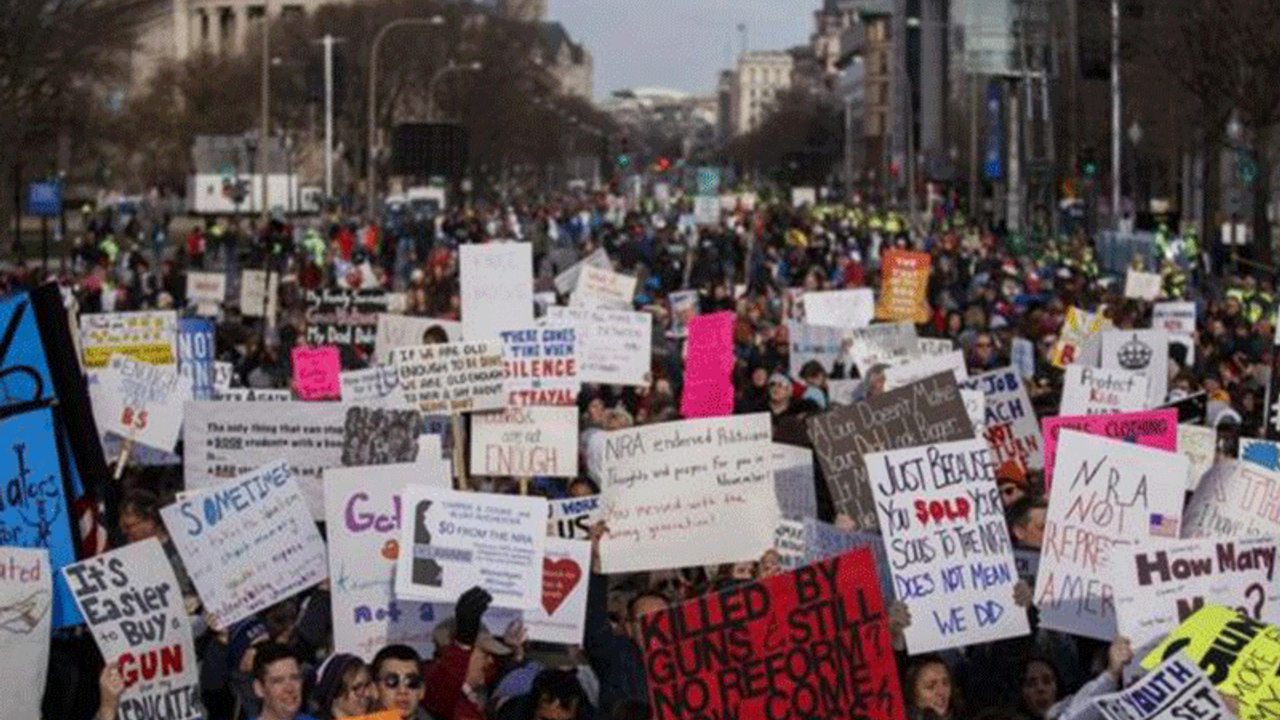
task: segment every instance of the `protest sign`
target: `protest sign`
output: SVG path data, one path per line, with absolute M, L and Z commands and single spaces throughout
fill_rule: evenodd
M 1171 410 L 1156 410 L 1147 412 L 1084 416 L 1062 416 L 1045 418 L 1042 422 L 1044 445 L 1044 473 L 1046 494 L 1051 488 L 1055 473 L 1055 456 L 1060 430 L 1067 429 L 1171 452 L 1177 450 L 1177 426 L 1176 413 Z
M 1275 441 L 1241 437 L 1239 441 L 1237 452 L 1238 459 L 1273 471 L 1280 471 L 1280 443 Z
M 226 298 L 227 286 L 225 272 L 198 272 L 187 270 L 186 275 L 186 300 L 189 306 L 194 306 L 198 314 L 205 317 L 217 317 Z
M 62 572 L 107 664 L 117 666 L 126 686 L 119 700 L 118 718 L 162 717 L 174 720 L 204 717 L 199 676 L 191 627 L 180 586 L 160 542 L 153 537 L 62 568 Z
M 879 300 L 876 310 L 876 319 L 919 323 L 927 322 L 929 315 L 927 296 L 931 257 L 928 253 L 898 250 L 887 250 L 882 253 L 882 276 Z
M 1017 370 L 1021 379 L 1032 379 L 1035 375 L 1036 358 L 1035 344 L 1029 339 L 1021 337 L 1016 337 L 1011 340 L 1010 352 L 1011 358 L 1011 366 Z
M 40 717 L 49 661 L 53 596 L 52 578 L 48 550 L 0 546 L 0 609 L 4 610 L 0 625 L 0 672 L 6 683 L 4 706 L 0 711 L 0 717 L 13 720 Z
M 283 402 L 292 402 L 294 398 L 291 390 L 279 389 L 230 388 L 217 391 L 215 400 L 230 404 L 264 402 L 278 403 Z
M 607 269 L 593 267 L 588 265 L 583 267 L 579 275 L 570 302 L 571 306 L 623 310 L 631 310 L 638 279 L 634 276 L 620 274 Z
M 771 422 L 768 413 L 668 422 L 605 433 L 601 506 L 609 531 L 599 545 L 603 572 L 610 573 L 756 560 L 771 546 L 779 512 L 774 489 Z
M 423 443 L 423 419 L 418 411 L 411 409 L 401 409 L 378 407 L 371 408 L 347 406 L 343 433 L 341 461 L 344 466 L 382 465 L 416 461 Z M 431 453 L 430 457 L 438 457 L 439 453 Z
M 969 377 L 963 351 L 952 351 L 942 355 L 927 356 L 904 363 L 895 363 L 884 370 L 885 390 L 893 390 L 942 372 L 951 372 L 959 385 Z
M 575 645 L 583 645 L 589 574 L 591 566 L 591 543 L 547 537 L 542 570 L 542 588 L 540 602 L 533 608 L 525 611 L 523 622 L 530 640 Z
M 1117 628 L 1120 634 L 1129 639 L 1134 648 L 1144 648 L 1174 630 L 1207 602 L 1257 610 L 1257 618 L 1270 623 L 1280 622 L 1280 595 L 1276 591 L 1275 572 L 1278 545 L 1274 538 L 1208 539 L 1167 540 L 1148 538 L 1139 545 L 1114 547 Z
M 788 570 L 792 570 L 805 564 L 804 558 L 806 549 L 804 541 L 805 530 L 803 522 L 786 519 L 780 519 L 774 535 L 774 549 L 778 556 L 781 567 Z
M 699 418 L 731 415 L 734 408 L 734 390 L 732 382 L 732 373 L 735 361 L 733 335 L 736 316 L 733 312 L 727 311 L 708 315 L 697 316 L 689 320 L 683 391 L 681 401 L 681 415 L 687 418 Z
M 499 409 L 505 405 L 505 365 L 500 344 L 466 342 L 415 346 L 397 348 L 393 354 L 401 389 L 407 402 L 425 413 L 455 413 Z
M 381 365 L 362 370 L 344 371 L 339 374 L 340 396 L 344 402 L 377 405 L 406 406 L 407 402 L 400 387 L 398 369 L 393 366 Z
M 986 425 L 986 398 L 981 390 L 960 388 L 960 395 L 968 416 L 973 425 L 975 437 L 985 437 Z
M 1013 603 L 1013 587 L 1018 580 L 1002 504 L 995 479 L 991 453 L 984 440 L 974 439 L 868 454 L 865 458 L 869 480 L 875 495 L 879 522 L 894 579 L 894 596 L 908 605 L 914 621 L 903 631 L 909 652 L 915 654 L 1029 634 L 1028 615 Z
M 1183 536 L 1199 538 L 1208 537 L 1251 537 L 1280 535 L 1280 474 L 1246 462 L 1223 460 L 1214 465 L 1202 478 L 1187 507 Z
M 715 226 L 719 224 L 721 216 L 721 208 L 717 198 L 699 195 L 693 198 L 693 221 L 700 226 Z
M 1096 696 L 1092 701 L 1105 720 L 1236 720 L 1202 671 L 1184 657 L 1175 655 L 1121 692 Z
M 1169 345 L 1169 334 L 1162 330 L 1109 330 L 1101 333 L 1102 341 L 1101 367 L 1105 369 L 1121 369 L 1142 374 L 1148 378 L 1147 407 L 1157 407 L 1165 403 L 1168 383 Z
M 433 328 L 438 328 L 438 332 L 443 333 L 447 342 L 458 342 L 462 340 L 461 326 L 458 322 L 433 318 L 409 316 L 387 313 L 379 313 L 376 318 L 375 328 L 374 361 L 380 365 L 391 365 L 394 348 L 427 344 L 431 342 L 426 333 Z
M 601 519 L 600 495 L 586 496 L 549 500 L 549 514 L 547 532 L 548 537 L 578 540 L 589 540 L 591 527 Z
M 142 311 L 82 315 L 80 319 L 80 337 L 84 355 L 83 362 L 85 368 L 98 368 L 106 366 L 112 354 L 122 354 L 142 362 L 155 365 L 169 365 L 177 363 L 177 317 L 175 311 Z
M 1194 492 L 1199 485 L 1201 479 L 1214 463 L 1216 459 L 1216 448 L 1217 434 L 1215 429 L 1194 425 L 1179 424 L 1177 434 L 1177 451 L 1188 457 L 1190 464 L 1187 491 Z
M 817 504 L 812 449 L 775 442 L 772 447 L 775 492 L 779 508 L 783 517 L 799 520 L 803 517 L 817 516 Z
M 328 288 L 321 290 L 309 290 L 306 294 L 306 328 L 305 343 L 312 345 L 331 345 L 358 348 L 365 353 L 372 353 L 374 346 L 378 314 L 387 313 L 396 300 L 394 295 L 382 289 L 358 290 Z
M 1117 369 L 1103 369 L 1073 364 L 1066 367 L 1060 410 L 1060 414 L 1069 416 L 1096 415 L 1140 411 L 1146 408 L 1148 396 L 1148 380 L 1143 374 Z
M 368 661 L 385 645 L 402 643 L 423 651 L 431 646 L 429 620 L 434 618 L 431 606 L 393 597 L 394 568 L 400 551 L 402 507 L 400 492 L 410 483 L 448 489 L 452 484 L 452 470 L 449 461 L 439 460 L 430 463 L 401 464 L 351 468 L 328 468 L 324 470 L 324 496 L 333 625 L 334 652 L 350 652 Z
M 576 329 L 568 324 L 549 324 L 525 329 L 504 330 L 500 333 L 506 366 L 507 406 L 549 405 L 575 406 L 581 382 L 578 377 Z
M 786 320 L 789 346 L 789 371 L 796 375 L 809 361 L 817 361 L 829 375 L 833 373 L 836 363 L 842 360 L 841 354 L 844 341 L 844 331 L 838 328 L 804 324 L 791 320 Z
M 880 591 L 885 600 L 894 598 L 892 573 L 882 536 L 875 532 L 863 531 L 845 530 L 812 517 L 803 518 L 805 556 L 802 564 L 809 565 L 842 555 L 856 549 L 868 548 L 873 552 Z
M 175 366 L 161 366 L 144 363 L 123 355 L 114 355 L 107 368 L 99 372 L 98 382 L 92 390 L 95 408 L 95 417 L 100 421 L 100 428 L 160 450 L 172 451 L 177 443 L 182 424 L 184 403 L 190 398 L 189 389 L 182 380 Z
M 606 251 L 603 247 L 599 247 L 584 258 L 556 276 L 553 281 L 557 291 L 562 295 L 569 295 L 577 285 L 579 275 L 583 268 L 587 266 L 604 269 L 612 269 L 612 266 Z
M 1148 273 L 1130 268 L 1127 271 L 1124 294 L 1125 298 L 1153 301 L 1160 297 L 1162 289 L 1162 281 L 1160 273 Z
M 548 307 L 547 320 L 557 324 L 568 324 L 575 328 L 579 368 L 578 377 L 581 382 L 631 386 L 645 386 L 649 384 L 652 338 L 652 316 L 647 313 L 580 308 L 557 307 Z
M 528 406 L 524 407 L 510 407 L 498 412 L 472 414 L 471 473 L 478 476 L 503 476 L 576 477 L 578 470 L 578 410 L 577 406 L 561 407 Z
M 241 272 L 239 295 L 239 306 L 242 314 L 246 317 L 258 317 L 275 318 L 278 313 L 278 300 L 279 274 L 263 270 L 246 269 Z
M 1190 334 L 1196 332 L 1196 326 L 1197 310 L 1194 302 L 1166 302 L 1155 304 L 1153 309 L 1152 324 L 1152 329 L 1163 330 L 1178 334 Z
M 1023 381 L 1011 367 L 988 372 L 970 379 L 959 381 L 961 390 L 980 390 L 985 397 L 984 436 L 993 454 L 992 460 L 997 468 L 1011 461 L 1024 471 L 1044 468 L 1042 452 L 1044 440 Z
M 842 333 L 842 343 L 847 343 L 847 349 L 843 352 L 846 362 L 857 367 L 861 376 L 865 378 L 874 366 L 879 364 L 898 365 L 912 361 L 920 355 L 921 349 L 914 325 L 907 323 L 895 323 L 874 325 Z
M 945 338 L 919 338 L 917 342 L 921 356 L 930 356 L 947 355 L 956 350 L 955 344 L 951 339 Z
M 514 327 L 526 327 L 534 325 L 532 246 L 527 243 L 496 242 L 482 245 L 468 244 L 459 247 L 460 292 L 463 336 L 470 342 L 496 340 L 501 330 Z
M 1058 339 L 1051 353 L 1051 363 L 1060 368 L 1076 363 L 1084 365 L 1096 366 L 1099 361 L 1097 353 L 1100 349 L 1100 344 L 1091 344 L 1090 339 L 1100 341 L 1100 332 L 1112 326 L 1112 322 L 1101 313 L 1091 313 L 1076 307 L 1070 307 L 1065 315 Z
M 698 314 L 700 298 L 697 290 L 687 290 L 669 293 L 667 297 L 671 323 L 670 336 L 678 338 L 687 337 L 687 326 L 688 320 Z
M 177 358 L 178 372 L 190 386 L 190 395 L 193 399 L 206 400 L 212 399 L 214 395 L 215 326 L 213 321 L 205 318 L 184 318 L 178 320 L 177 333 Z
M 529 610 L 541 602 L 542 572 L 546 536 L 544 523 L 549 511 L 544 498 L 462 492 L 414 484 L 406 486 L 401 494 L 404 519 L 402 523 L 395 578 L 395 596 L 399 599 L 453 603 L 466 590 L 478 585 L 493 595 L 494 606 Z
M 863 454 L 915 446 L 931 442 L 943 442 L 975 438 L 973 428 L 951 373 L 942 373 L 900 389 L 883 393 L 849 407 L 838 407 L 808 420 L 807 431 L 822 468 L 836 512 L 850 517 L 857 529 L 875 529 L 878 525 L 874 497 L 867 480 Z
M 188 492 L 184 499 L 161 509 L 161 517 L 214 626 L 225 629 L 235 623 L 323 581 L 327 577 L 326 548 L 287 462 L 281 460 L 242 475 L 225 484 Z
M 870 288 L 855 288 L 855 289 L 807 292 L 803 297 L 805 324 L 848 329 L 866 327 L 871 323 L 875 310 L 874 291 Z
M 1184 484 L 1167 480 L 1186 478 L 1188 461 L 1181 455 L 1064 429 L 1057 441 L 1056 471 L 1059 481 L 1050 495 L 1035 594 L 1041 627 L 1106 640 L 1116 636 L 1113 556 L 1120 551 L 1116 544 L 1144 541 L 1152 536 L 1176 538 L 1184 491 Z
M 641 617 L 639 630 L 654 720 L 675 720 L 697 717 L 752 718 L 783 717 L 819 717 L 829 720 L 896 720 L 905 716 L 882 596 L 873 581 L 872 553 L 863 549 L 806 567 L 699 598 Z M 736 650 L 712 653 L 699 649 L 707 643 Z M 772 674 L 763 668 L 780 668 Z
M 332 345 L 317 347 L 296 346 L 292 349 L 291 356 L 293 371 L 293 387 L 302 401 L 316 401 L 337 400 L 341 398 L 340 363 L 338 348 Z

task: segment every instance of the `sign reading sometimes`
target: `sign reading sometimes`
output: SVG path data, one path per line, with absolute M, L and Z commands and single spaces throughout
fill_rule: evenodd
M 407 402 L 425 413 L 454 413 L 500 409 L 506 402 L 505 383 L 506 367 L 499 343 L 473 343 L 469 342 L 417 346 L 397 348 L 394 353 L 394 363 L 398 371 L 401 389 Z

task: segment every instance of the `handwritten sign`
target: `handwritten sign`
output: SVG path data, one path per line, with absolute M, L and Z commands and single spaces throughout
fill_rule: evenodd
M 271 273 L 265 270 L 246 269 L 241 272 L 239 295 L 239 306 L 242 314 L 247 317 L 276 317 L 278 308 L 278 299 L 279 273 Z
M 905 716 L 882 597 L 874 582 L 873 558 L 869 550 L 859 550 L 810 566 L 693 600 L 642 617 L 639 630 L 654 720 L 678 720 L 697 717 L 820 717 L 835 720 L 894 720 Z M 697 650 L 703 643 L 739 647 L 734 652 L 710 653 Z M 761 676 L 760 668 L 793 668 Z
M 914 654 L 1029 634 L 1027 614 L 1013 604 L 1013 587 L 1018 578 L 989 449 L 983 440 L 975 439 L 868 454 L 865 459 L 876 500 L 879 520 L 894 579 L 895 596 L 910 607 L 914 621 L 904 632 L 909 651 Z
M 151 717 L 162 711 L 164 717 L 179 720 L 204 717 L 192 630 L 178 582 L 160 542 L 153 537 L 61 569 L 106 663 L 118 666 L 126 687 L 120 698 L 119 717 Z
M 144 311 L 81 315 L 80 321 L 80 339 L 84 355 L 83 359 L 85 368 L 98 368 L 106 366 L 113 354 L 123 354 L 144 363 L 156 365 L 171 365 L 177 362 L 177 319 L 175 311 Z
M 784 517 L 798 520 L 803 518 L 817 515 L 816 491 L 813 458 L 813 451 L 808 448 L 774 442 L 772 446 L 775 491 L 780 511 Z
M 637 283 L 637 277 L 625 275 L 606 269 L 586 265 L 582 268 L 577 280 L 576 287 L 571 296 L 571 305 L 582 307 L 627 310 L 631 309 Z
M 914 326 L 908 323 L 887 323 L 852 329 L 803 324 L 789 319 L 786 323 L 790 347 L 789 360 L 790 373 L 797 374 L 809 360 L 817 360 L 830 374 L 837 363 L 844 363 L 848 368 L 856 367 L 864 377 L 874 365 L 882 363 L 892 365 L 903 364 L 919 357 L 921 350 Z
M 161 517 L 215 626 L 224 628 L 320 582 L 327 577 L 326 549 L 287 462 L 280 460 L 218 486 L 188 493 L 183 500 L 161 509 Z
M 591 543 L 555 538 L 547 538 L 542 575 L 542 594 L 539 604 L 524 612 L 524 625 L 528 631 L 529 639 L 544 642 L 579 645 L 583 643 L 587 603 L 588 577 L 591 566 Z
M 560 406 L 575 406 L 581 382 L 578 377 L 576 329 L 570 325 L 546 325 L 524 329 L 505 330 L 500 333 L 506 365 L 507 406 L 553 405 Z
M 838 407 L 808 420 L 807 431 L 822 468 L 836 511 L 849 517 L 858 529 L 875 529 L 878 525 L 875 501 L 867 477 L 863 457 L 866 453 L 886 451 L 930 443 L 974 438 L 973 430 L 953 376 L 949 373 L 942 373 L 893 391 L 887 392 L 847 407 Z
M 882 277 L 879 301 L 876 311 L 876 318 L 884 320 L 907 321 L 919 324 L 927 321 L 929 316 L 927 296 L 931 257 L 928 253 L 897 250 L 888 250 L 882 253 Z
M 328 568 L 331 584 L 334 652 L 350 652 L 368 661 L 385 645 L 400 643 L 424 652 L 431 647 L 431 629 L 435 615 L 431 605 L 394 597 L 393 588 L 395 567 L 401 548 L 402 488 L 413 483 L 446 489 L 452 485 L 451 463 L 439 460 L 427 463 L 402 464 L 352 468 L 329 468 L 324 471 L 325 515 L 328 544 Z
M 1205 474 L 1187 506 L 1184 537 L 1251 537 L 1280 535 L 1280 474 L 1245 462 L 1225 460 L 1217 463 Z
M 483 245 L 467 244 L 459 247 L 460 292 L 463 336 L 472 342 L 496 339 L 503 329 L 534 325 L 532 246 L 526 243 L 497 242 Z
M 473 343 L 469 342 L 417 346 L 397 348 L 394 353 L 394 361 L 406 401 L 426 413 L 454 413 L 500 409 L 505 405 L 505 363 L 500 345 L 496 343 Z
M 1146 408 L 1148 393 L 1148 379 L 1139 373 L 1115 369 L 1102 369 L 1079 365 L 1067 365 L 1065 374 L 1060 413 L 1067 416 L 1094 415 L 1140 411 Z
M 1164 540 L 1151 538 L 1139 545 L 1115 548 L 1116 610 L 1118 631 L 1137 648 L 1145 647 L 1169 634 L 1207 602 L 1226 604 L 1246 610 L 1252 617 L 1274 624 L 1280 621 L 1280 596 L 1277 592 L 1275 579 L 1277 540 L 1264 538 Z
M 4 612 L 4 621 L 0 625 L 0 670 L 6 680 L 5 715 L 12 718 L 39 718 L 46 684 L 52 624 L 53 589 L 48 550 L 0 546 L 0 607 Z
M 332 345 L 358 348 L 365 353 L 372 353 L 374 346 L 378 314 L 387 313 L 396 301 L 396 296 L 381 289 L 356 290 L 328 288 L 321 290 L 311 290 L 306 293 L 306 330 L 305 341 L 311 345 Z
M 804 527 L 803 522 L 781 518 L 775 531 L 774 538 L 774 548 L 779 558 L 779 564 L 788 571 L 804 565 L 805 550 L 804 537 Z
M 1044 442 L 1044 471 L 1046 492 L 1051 489 L 1054 476 L 1056 450 L 1060 431 L 1066 429 L 1172 452 L 1177 449 L 1177 421 L 1176 410 L 1158 410 L 1146 412 L 1083 416 L 1064 416 L 1045 418 L 1042 422 Z
M 1163 330 L 1177 334 L 1190 334 L 1196 332 L 1197 309 L 1194 302 L 1167 302 L 1163 303 L 1156 303 L 1153 308 L 1152 329 Z
M 588 266 L 603 269 L 611 269 L 612 265 L 606 251 L 603 247 L 598 247 L 596 250 L 555 277 L 553 282 L 558 293 L 565 295 L 569 295 L 577 285 L 579 276 L 583 268 Z
M 589 539 L 591 527 L 601 519 L 600 495 L 587 496 L 550 500 L 547 536 L 565 539 L 582 540 Z
M 215 326 L 213 321 L 206 318 L 183 318 L 178 321 L 177 338 L 178 355 L 177 364 L 179 373 L 190 386 L 190 395 L 192 399 L 208 400 L 214 398 Z
M 480 476 L 511 476 L 574 477 L 578 471 L 578 407 L 530 407 L 511 407 L 495 413 L 472 414 L 471 473 Z
M 1124 293 L 1126 298 L 1153 301 L 1160 297 L 1162 286 L 1161 274 L 1157 273 L 1149 273 L 1135 270 L 1131 268 L 1127 270 Z
M 734 365 L 733 332 L 736 316 L 732 311 L 693 317 L 688 321 L 685 380 L 681 402 L 681 414 L 687 418 L 714 417 L 733 414 L 734 406 L 734 391 L 731 378 Z
M 998 468 L 1010 460 L 1024 470 L 1038 470 L 1044 467 L 1042 453 L 1044 440 L 1022 378 L 1011 367 L 992 371 L 967 380 L 958 381 L 962 390 L 981 390 L 985 399 L 985 438 L 993 454 L 993 461 Z
M 773 545 L 773 531 L 779 517 L 774 487 L 771 445 L 772 431 L 768 413 L 669 422 L 606 433 L 602 493 L 603 518 L 610 530 L 599 545 L 603 572 L 610 573 L 754 560 Z
M 1041 626 L 1103 640 L 1115 637 L 1114 546 L 1119 543 L 1143 541 L 1153 536 L 1177 537 L 1184 487 L 1168 478 L 1186 478 L 1188 462 L 1184 456 L 1065 429 L 1058 438 L 1055 472 L 1059 479 L 1050 496 L 1035 595 Z
M 106 369 L 98 371 L 98 383 L 91 389 L 95 410 L 95 418 L 100 422 L 101 430 L 109 431 L 159 450 L 172 451 L 177 443 L 182 423 L 184 402 L 190 398 L 189 390 L 174 366 L 160 366 L 147 364 L 123 355 L 114 355 Z
M 963 351 L 952 351 L 941 355 L 926 356 L 905 363 L 893 364 L 884 371 L 886 390 L 893 390 L 942 372 L 952 372 L 958 384 L 969 377 Z
M 851 289 L 816 292 L 806 292 L 803 298 L 805 320 L 807 324 L 847 329 L 866 327 L 871 323 L 875 310 L 874 291 L 870 288 L 857 288 Z
M 547 320 L 558 325 L 568 324 L 575 328 L 579 366 L 578 375 L 580 382 L 630 386 L 645 386 L 649 384 L 652 341 L 652 316 L 647 313 L 553 306 L 547 309 Z
M 1163 405 L 1167 396 L 1169 351 L 1169 334 L 1162 330 L 1111 330 L 1101 333 L 1101 368 L 1120 369 L 1138 373 L 1148 377 L 1147 407 L 1157 407 Z
M 1184 657 L 1176 656 L 1169 659 L 1137 681 L 1135 685 L 1117 693 L 1103 695 L 1093 698 L 1092 702 L 1105 720 L 1236 720 L 1202 671 Z
M 187 270 L 186 275 L 186 299 L 189 306 L 194 306 L 199 314 L 206 317 L 216 317 L 226 299 L 227 287 L 225 272 L 198 272 Z
M 393 366 L 375 366 L 364 370 L 343 371 L 339 375 L 340 395 L 345 402 L 363 404 L 405 406 L 407 402 L 400 387 L 398 369 Z
M 1058 339 L 1050 355 L 1051 363 L 1060 368 L 1076 363 L 1084 365 L 1096 366 L 1099 361 L 1101 331 L 1112 327 L 1112 322 L 1101 313 L 1091 313 L 1076 307 L 1070 307 L 1065 315 Z
M 1190 462 L 1190 468 L 1187 488 L 1188 492 L 1194 492 L 1198 487 L 1202 477 L 1207 473 L 1216 460 L 1216 452 L 1217 434 L 1216 429 L 1196 425 L 1178 424 L 1177 449 L 1179 453 L 1187 456 Z
M 374 361 L 380 365 L 392 365 L 392 352 L 399 347 L 429 344 L 428 332 L 434 328 L 444 333 L 448 342 L 459 342 L 463 340 L 460 322 L 432 318 L 409 316 L 387 313 L 378 313 L 375 324 Z
M 402 492 L 405 521 L 402 525 L 395 580 L 395 597 L 422 601 L 453 602 L 470 587 L 481 586 L 493 596 L 493 605 L 526 610 L 535 607 L 541 599 L 543 561 L 546 537 L 544 523 L 548 513 L 547 501 L 541 498 L 462 492 L 409 484 Z
M 291 352 L 293 371 L 293 384 L 300 398 L 305 401 L 339 400 L 341 395 L 340 368 L 339 352 L 335 345 L 316 347 L 295 346 Z

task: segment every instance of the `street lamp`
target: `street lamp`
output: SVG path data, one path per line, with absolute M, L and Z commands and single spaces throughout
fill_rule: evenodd
M 436 122 L 435 113 L 436 109 L 435 98 L 435 90 L 440 80 L 446 75 L 452 72 L 478 72 L 483 70 L 483 64 L 477 61 L 467 64 L 459 65 L 451 62 L 434 73 L 428 85 L 427 98 L 427 122 L 432 123 Z
M 375 212 L 375 190 L 376 170 L 375 149 L 377 61 L 380 45 L 388 33 L 397 27 L 408 26 L 438 27 L 445 24 L 445 17 L 438 15 L 425 18 L 401 18 L 385 24 L 377 33 L 370 48 L 370 66 L 368 86 L 368 136 L 367 211 L 372 219 Z

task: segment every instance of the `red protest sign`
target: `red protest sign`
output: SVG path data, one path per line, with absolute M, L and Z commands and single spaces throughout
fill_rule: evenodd
M 803 718 L 897 720 L 905 715 L 885 612 L 870 548 L 860 549 L 780 575 L 703 597 L 641 618 L 641 633 L 654 720 L 705 718 L 780 720 Z

